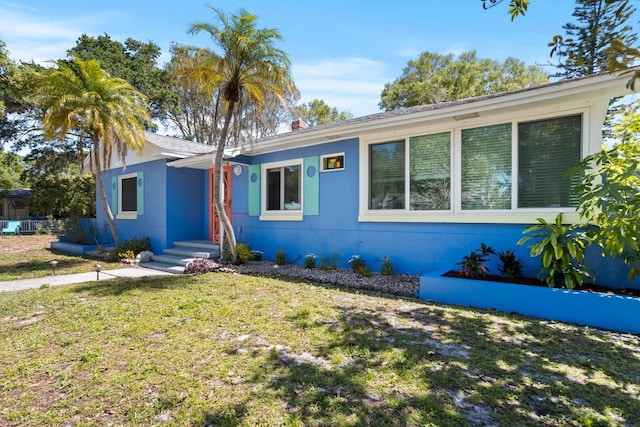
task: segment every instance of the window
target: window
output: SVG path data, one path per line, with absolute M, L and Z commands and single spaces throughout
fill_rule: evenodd
M 511 148 L 512 144 L 511 123 L 461 130 L 461 161 L 462 173 L 461 206 L 464 210 L 511 209 L 511 191 L 512 161 Z
M 410 210 L 449 210 L 451 206 L 451 138 L 449 132 L 410 138 Z
M 565 175 L 566 170 L 576 164 L 581 158 L 581 137 L 582 120 L 581 116 L 564 117 L 518 124 L 519 144 L 518 167 L 519 171 L 518 182 L 518 207 L 522 208 L 543 207 L 577 207 L 577 199 L 572 196 L 572 191 L 577 181 Z
M 394 211 L 407 213 L 406 218 L 415 218 L 420 212 L 429 215 L 445 212 L 467 214 L 491 211 L 496 214 L 513 212 L 528 213 L 523 209 L 555 209 L 576 207 L 576 201 L 572 193 L 577 179 L 565 176 L 566 171 L 581 159 L 583 114 L 526 122 L 508 122 L 470 128 L 455 128 L 448 131 L 405 138 L 388 142 L 372 142 L 367 147 L 368 196 L 366 209 L 377 218 L 374 211 L 387 216 Z M 493 220 L 491 216 L 466 215 L 475 220 Z M 361 206 L 365 207 L 364 199 Z
M 344 170 L 345 166 L 345 157 L 344 153 L 335 154 L 325 155 L 321 156 L 321 170 L 324 172 L 329 171 L 340 170 Z
M 403 140 L 394 142 L 370 145 L 370 209 L 404 209 L 405 205 L 405 144 Z
M 301 164 L 292 164 L 283 166 L 267 168 L 266 173 L 266 211 L 300 211 L 302 206 L 301 199 Z
M 133 175 L 135 176 L 130 177 L 126 177 L 121 178 L 120 182 L 121 206 L 120 212 L 124 213 L 137 212 L 137 176 Z
M 112 198 L 113 206 L 117 206 L 117 217 L 120 219 L 135 219 L 139 216 L 144 214 L 144 207 L 143 200 L 144 186 L 143 171 L 137 173 L 129 174 L 113 177 Z

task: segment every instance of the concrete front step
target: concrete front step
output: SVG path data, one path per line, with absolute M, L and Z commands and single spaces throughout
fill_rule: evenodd
M 218 258 L 220 255 L 219 245 L 213 244 L 207 241 L 179 241 L 174 243 L 174 247 L 170 248 L 164 249 L 162 254 L 158 255 L 154 254 L 151 258 L 151 262 L 141 264 L 142 266 L 159 270 L 179 273 L 183 273 L 188 263 L 198 258 Z
M 215 253 L 209 252 L 195 251 L 187 250 L 185 246 L 185 249 L 170 248 L 162 250 L 164 255 L 173 255 L 182 257 L 197 258 L 213 258 L 218 255 Z
M 196 258 L 192 257 L 187 257 L 175 255 L 163 254 L 161 255 L 153 255 L 151 258 L 152 261 L 162 262 L 162 263 L 185 266 Z
M 139 264 L 142 267 L 151 269 L 161 271 L 178 274 L 183 274 L 186 267 L 173 264 L 164 263 L 162 262 L 151 261 L 149 262 Z

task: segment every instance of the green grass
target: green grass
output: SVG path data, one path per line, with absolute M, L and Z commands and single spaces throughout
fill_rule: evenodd
M 198 276 L 166 276 L 142 279 L 125 279 L 0 294 L 0 425 L 40 426 L 46 425 L 345 426 L 367 425 L 412 426 L 519 425 L 631 426 L 640 419 L 640 337 L 492 313 L 437 305 L 419 301 L 327 288 L 307 284 L 221 273 Z
M 94 264 L 100 262 L 102 270 L 125 267 L 123 263 L 114 263 L 101 260 L 99 261 L 63 253 L 49 249 L 42 248 L 32 250 L 28 252 L 10 253 L 0 253 L 0 281 L 6 281 L 35 278 L 43 277 L 54 274 L 50 261 L 57 260 L 56 271 L 56 275 L 92 272 Z M 28 239 L 30 236 L 23 236 L 19 239 Z M 19 244 L 20 240 L 14 240 Z

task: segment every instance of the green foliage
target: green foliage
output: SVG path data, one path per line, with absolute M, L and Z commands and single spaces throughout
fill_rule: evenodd
M 571 289 L 584 283 L 586 279 L 592 279 L 593 275 L 583 263 L 585 247 L 591 242 L 587 233 L 579 224 L 563 225 L 563 217 L 561 213 L 557 215 L 554 223 L 550 223 L 542 218 L 537 219 L 538 223 L 525 229 L 523 233 L 528 235 L 518 241 L 519 245 L 531 241 L 530 252 L 532 257 L 541 256 L 542 268 L 538 277 L 551 287 L 562 286 Z
M 149 97 L 153 118 L 162 119 L 166 117 L 168 106 L 175 97 L 174 92 L 169 89 L 167 83 L 167 72 L 158 66 L 157 62 L 162 53 L 160 47 L 152 42 L 142 42 L 128 37 L 124 43 L 111 39 L 107 34 L 94 37 L 83 34 L 78 39 L 75 46 L 67 51 L 69 56 L 74 56 L 86 61 L 93 59 L 99 61 L 103 69 L 113 77 L 124 79 L 139 91 Z
M 391 261 L 386 255 L 383 259 L 382 263 L 381 274 L 384 275 L 394 275 L 394 273 L 393 266 Z
M 314 254 L 310 253 L 305 256 L 304 263 L 304 267 L 310 269 L 312 269 L 316 267 L 316 261 L 318 257 Z
M 511 279 L 521 277 L 523 276 L 522 268 L 524 261 L 517 258 L 513 250 L 509 249 L 504 251 L 500 251 L 498 254 L 499 259 L 501 263 L 498 268 L 502 276 L 507 277 Z
M 0 199 L 4 198 L 9 190 L 27 187 L 21 178 L 21 175 L 25 167 L 22 159 L 17 154 L 4 152 L 2 146 L 0 146 Z
M 324 257 L 324 256 L 321 258 L 320 267 L 323 271 L 332 271 L 337 270 L 340 258 L 338 253 L 335 249 L 330 257 Z
M 101 68 L 99 62 L 95 60 L 84 61 L 75 57 L 72 62 L 58 61 L 57 66 L 38 73 L 37 88 L 34 99 L 43 112 L 43 132 L 46 140 L 63 140 L 71 133 L 85 134 L 91 142 L 92 171 L 96 174 L 98 192 L 106 195 L 100 171 L 109 165 L 112 154 L 122 158 L 129 149 L 140 150 L 145 142 L 144 126 L 150 119 L 146 97 L 123 79 L 114 78 Z M 108 203 L 104 203 L 103 207 L 116 243 L 119 243 L 118 233 Z M 78 151 L 82 151 L 83 145 L 79 143 Z
M 468 277 L 475 278 L 485 276 L 489 270 L 485 264 L 489 259 L 489 254 L 496 254 L 496 252 L 490 247 L 483 243 L 481 243 L 481 247 L 478 249 L 463 257 L 461 261 L 455 264 L 462 266 L 459 270 L 460 273 Z
M 638 105 L 624 114 L 620 123 L 613 127 L 614 136 L 623 141 L 610 148 L 602 150 L 584 159 L 575 169 L 583 176 L 574 193 L 579 196 L 578 211 L 590 223 L 597 226 L 590 230 L 590 235 L 594 242 L 603 249 L 603 254 L 622 258 L 630 267 L 629 278 L 631 282 L 640 271 L 640 214 L 640 138 L 640 114 L 638 114 Z
M 503 63 L 488 59 L 479 59 L 474 50 L 461 53 L 457 59 L 451 54 L 444 55 L 430 52 L 422 52 L 418 59 L 409 61 L 401 76 L 391 83 L 386 83 L 382 92 L 379 106 L 386 111 L 420 105 L 436 104 L 461 99 L 524 88 L 548 82 L 549 76 L 536 66 L 525 66 L 523 62 L 511 57 L 507 58 Z
M 558 58 L 557 67 L 559 71 L 556 76 L 567 78 L 572 78 L 595 74 L 607 71 L 612 59 L 612 55 L 618 56 L 619 65 L 628 66 L 633 63 L 633 58 L 626 55 L 615 55 L 615 51 L 611 49 L 613 40 L 628 47 L 636 44 L 638 38 L 631 25 L 627 23 L 636 10 L 630 3 L 607 0 L 577 0 L 575 8 L 572 14 L 576 21 L 563 25 L 566 36 L 555 35 L 550 43 L 551 50 L 550 54 Z
M 251 252 L 250 251 L 246 245 L 242 243 L 238 243 L 236 247 L 237 251 L 237 262 L 243 264 L 248 262 L 251 256 Z
M 366 277 L 370 277 L 372 273 L 370 268 L 366 266 L 365 261 L 358 255 L 353 255 L 349 261 L 352 271 L 357 274 Z
M 276 249 L 276 256 L 275 260 L 277 265 L 282 266 L 286 264 L 286 252 L 282 250 L 278 249 L 277 251 Z
M 132 237 L 132 238 L 117 245 L 109 254 L 108 260 L 113 262 L 124 259 L 134 259 L 141 251 L 150 251 L 152 250 L 149 239 L 148 237 Z
M 350 119 L 353 116 L 349 113 L 344 111 L 340 112 L 335 107 L 331 107 L 322 100 L 314 99 L 307 104 L 304 103 L 295 107 L 294 114 L 298 117 L 304 120 L 307 125 L 311 127 L 332 123 L 336 123 Z
M 250 261 L 262 261 L 263 257 L 263 252 L 261 251 L 255 250 L 251 250 L 250 255 Z

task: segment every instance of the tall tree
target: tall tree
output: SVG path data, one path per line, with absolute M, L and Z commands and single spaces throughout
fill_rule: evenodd
M 294 114 L 305 121 L 308 126 L 312 127 L 325 124 L 341 122 L 352 118 L 351 113 L 344 111 L 339 111 L 336 107 L 331 107 L 322 100 L 314 99 L 308 103 L 304 103 L 295 107 Z
M 611 56 L 616 54 L 611 49 L 613 41 L 632 47 L 637 41 L 637 37 L 628 21 L 636 9 L 627 2 L 612 2 L 608 0 L 576 0 L 576 6 L 572 15 L 578 23 L 568 23 L 562 26 L 566 33 L 566 38 L 556 34 L 549 45 L 553 48 L 550 53 L 558 58 L 558 72 L 556 76 L 566 78 L 572 78 L 599 73 L 607 70 L 612 60 Z M 631 63 L 631 58 L 618 58 L 625 67 Z
M 382 92 L 379 106 L 387 111 L 419 105 L 440 103 L 510 90 L 525 88 L 548 82 L 548 75 L 537 66 L 527 66 L 522 62 L 514 58 L 508 58 L 502 63 L 488 59 L 479 59 L 475 51 L 467 51 L 456 58 L 451 54 L 444 55 L 430 52 L 423 52 L 418 59 L 409 61 L 401 76 L 391 83 L 386 83 Z
M 222 121 L 221 131 L 216 142 L 215 167 L 213 189 L 215 206 L 219 215 L 230 249 L 231 257 L 234 262 L 237 256 L 235 235 L 230 221 L 224 209 L 223 193 L 220 188 L 220 181 L 222 174 L 223 153 L 226 146 L 239 142 L 239 134 L 232 129 L 238 129 L 238 120 L 245 106 L 249 104 L 258 112 L 264 109 L 269 94 L 285 104 L 288 94 L 296 92 L 290 73 L 290 62 L 285 52 L 274 45 L 282 38 L 277 30 L 269 28 L 256 28 L 257 17 L 241 9 L 238 15 L 226 16 L 221 10 L 208 6 L 214 13 L 217 23 L 213 24 L 204 22 L 195 22 L 190 29 L 190 34 L 208 33 L 219 52 L 208 49 L 197 50 L 203 60 L 186 75 L 188 82 L 208 91 L 211 99 L 219 102 Z
M 4 198 L 9 190 L 16 188 L 24 187 L 24 182 L 21 178 L 21 175 L 24 169 L 24 164 L 21 158 L 16 153 L 6 152 L 0 146 L 0 199 Z
M 145 141 L 144 132 L 144 125 L 150 118 L 146 97 L 124 80 L 112 77 L 102 69 L 96 60 L 84 61 L 78 58 L 71 61 L 57 61 L 57 67 L 43 72 L 36 92 L 36 100 L 44 112 L 43 118 L 44 136 L 47 140 L 55 139 L 64 140 L 71 132 L 78 140 L 78 147 L 82 148 L 85 137 L 90 141 L 90 166 L 95 175 L 99 194 L 115 243 L 119 245 L 119 238 L 113 215 L 108 204 L 101 171 L 109 167 L 112 155 L 119 156 L 123 161 L 127 149 L 141 150 Z
M 158 45 L 150 41 L 145 43 L 128 37 L 123 44 L 106 34 L 94 37 L 83 34 L 78 39 L 75 46 L 68 50 L 67 54 L 71 57 L 77 57 L 86 61 L 92 59 L 98 60 L 102 68 L 113 77 L 124 79 L 149 99 L 151 110 L 151 114 L 154 119 L 164 120 L 167 116 L 167 110 L 175 99 L 175 95 L 167 84 L 167 72 L 159 67 L 157 62 L 162 52 Z
M 96 191 L 96 184 L 94 175 L 79 171 L 76 162 L 76 155 L 72 149 L 60 150 L 57 145 L 46 146 L 39 144 L 24 157 L 25 169 L 22 175 L 23 179 L 30 183 L 31 193 L 29 199 L 30 214 L 39 215 L 52 215 L 57 218 L 78 217 L 95 217 L 96 207 L 95 199 Z
M 8 82 L 7 77 L 9 65 L 11 64 L 8 54 L 8 52 L 5 47 L 5 43 L 0 39 L 0 120 L 2 120 L 4 116 L 5 112 L 5 106 L 4 99 L 5 99 Z
M 171 49 L 171 59 L 165 68 L 168 74 L 169 87 L 176 97 L 167 112 L 167 117 L 181 133 L 184 138 L 206 144 L 215 144 L 222 130 L 226 105 L 221 99 L 223 95 L 221 91 L 212 89 L 208 84 L 201 84 L 201 76 L 197 77 L 203 69 L 209 67 L 210 55 L 198 47 L 173 45 Z M 283 102 L 278 96 L 269 92 L 265 93 L 262 105 L 257 106 L 249 100 L 243 100 L 239 103 L 238 112 L 234 118 L 234 125 L 231 129 L 234 140 L 253 140 L 276 134 L 282 123 L 291 120 L 291 112 L 289 106 L 294 104 L 299 96 L 293 85 L 284 95 L 287 101 Z

